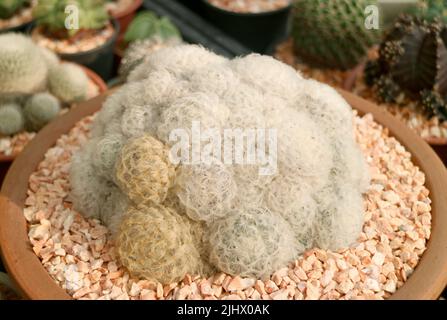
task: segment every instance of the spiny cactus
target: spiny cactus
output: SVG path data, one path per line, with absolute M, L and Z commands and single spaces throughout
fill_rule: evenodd
M 13 16 L 18 10 L 24 6 L 27 2 L 26 0 L 2 0 L 0 3 L 0 19 L 7 19 Z
M 12 135 L 21 131 L 24 129 L 24 120 L 23 113 L 21 107 L 17 104 L 12 103 L 8 104 L 0 105 L 0 135 L 6 135 L 4 136 Z
M 32 93 L 45 89 L 48 70 L 41 53 L 33 42 L 27 37 L 21 34 L 13 33 L 0 34 L 0 94 L 25 93 Z
M 336 250 L 351 245 L 361 232 L 363 220 L 362 193 L 366 191 L 369 183 L 366 164 L 354 139 L 352 109 L 335 90 L 318 82 L 304 79 L 292 68 L 270 57 L 254 55 L 228 60 L 198 46 L 180 45 L 157 51 L 131 73 L 129 82 L 108 98 L 94 122 L 90 139 L 75 156 L 70 169 L 73 205 L 88 217 L 98 217 L 114 232 L 118 256 L 133 275 L 168 282 L 182 278 L 186 272 L 192 273 L 210 269 L 257 277 L 268 275 L 295 259 L 306 249 L 316 245 L 324 249 Z M 259 169 L 263 164 L 236 163 L 228 164 L 216 155 L 209 161 L 172 163 L 168 154 L 180 148 L 187 150 L 180 157 L 185 159 L 192 155 L 209 155 L 209 144 L 197 146 L 194 140 L 193 122 L 198 120 L 201 127 L 217 131 L 272 128 L 276 130 L 277 146 L 266 147 L 265 156 L 274 160 L 277 170 L 266 176 L 260 176 Z M 169 138 L 179 129 L 188 137 L 177 144 Z M 122 195 L 128 196 L 130 207 L 122 214 L 128 200 Z M 104 202 L 110 203 L 103 213 Z M 232 148 L 230 155 L 240 153 Z M 302 143 L 296 143 L 297 136 Z
M 88 88 L 88 78 L 83 70 L 78 66 L 71 63 L 63 63 L 50 70 L 48 80 L 49 88 L 50 92 L 60 99 L 63 103 L 71 103 L 85 100 Z
M 378 41 L 379 34 L 377 30 L 373 29 L 368 30 L 365 26 L 365 9 L 368 5 L 376 4 L 377 0 L 342 0 L 338 1 L 326 0 L 296 0 L 294 7 L 293 29 L 292 34 L 294 39 L 296 52 L 306 63 L 313 64 L 319 67 L 324 67 L 338 69 L 348 69 L 359 63 L 362 58 L 366 55 L 368 49 Z
M 29 130 L 34 131 L 38 131 L 53 119 L 59 114 L 61 109 L 60 104 L 57 98 L 52 95 L 48 93 L 39 93 L 29 98 L 25 105 L 24 110 L 24 114 L 26 122 L 26 126 Z
M 100 29 L 104 27 L 109 19 L 108 13 L 105 8 L 105 2 L 102 0 L 39 0 L 37 5 L 33 10 L 33 16 L 36 20 L 37 24 L 45 28 L 45 30 L 55 35 L 64 37 L 67 35 L 72 36 L 80 30 Z M 65 9 L 68 5 L 72 5 L 76 6 L 79 12 L 79 29 L 66 29 L 65 24 L 67 17 Z
M 439 21 L 430 22 L 408 15 L 404 15 L 396 22 L 394 27 L 386 36 L 380 47 L 378 60 L 369 62 L 365 74 L 365 82 L 373 87 L 382 101 L 387 102 L 396 102 L 403 101 L 403 96 L 419 100 L 422 110 L 426 111 L 428 116 L 436 115 L 442 120 L 446 120 L 447 72 L 446 38 L 447 30 L 446 25 Z

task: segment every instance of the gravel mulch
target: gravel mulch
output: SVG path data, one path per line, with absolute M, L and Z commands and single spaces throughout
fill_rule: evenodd
M 425 175 L 411 161 L 411 156 L 400 143 L 388 135 L 388 130 L 375 123 L 371 115 L 361 117 L 355 116 L 354 121 L 357 140 L 368 162 L 372 180 L 370 188 L 364 198 L 365 209 L 365 222 L 357 243 L 351 247 L 336 252 L 318 249 L 309 250 L 300 258 L 274 273 L 268 280 L 234 277 L 220 272 L 209 279 L 187 274 L 181 282 L 163 285 L 159 282 L 132 278 L 116 257 L 114 246 L 107 229 L 99 221 L 85 218 L 73 209 L 68 197 L 70 186 L 68 173 L 72 156 L 88 138 L 92 117 L 82 120 L 68 134 L 61 137 L 55 146 L 47 152 L 44 160 L 30 178 L 28 194 L 25 205 L 24 215 L 28 223 L 29 235 L 33 250 L 53 279 L 75 299 L 252 299 L 385 299 L 402 286 L 415 269 L 430 237 L 431 225 L 431 210 L 429 192 L 425 186 Z

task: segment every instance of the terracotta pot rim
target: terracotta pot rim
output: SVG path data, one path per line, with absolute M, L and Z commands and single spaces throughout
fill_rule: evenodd
M 358 65 L 354 68 L 349 71 L 347 76 L 343 84 L 343 89 L 347 91 L 352 92 L 356 81 L 358 77 L 362 74 L 366 63 L 364 62 Z M 430 137 L 426 138 L 421 138 L 429 144 L 433 146 L 443 146 L 447 145 L 447 138 L 435 137 Z
M 123 10 L 118 12 L 114 14 L 112 12 L 111 16 L 118 20 L 134 12 L 142 5 L 143 1 L 144 0 L 134 0 L 128 7 Z
M 27 146 L 13 164 L 6 177 L 0 195 L 0 243 L 5 266 L 19 289 L 25 297 L 36 299 L 67 299 L 71 298 L 49 275 L 31 248 L 27 233 L 27 226 L 23 213 L 23 208 L 28 186 L 29 177 L 42 160 L 48 148 L 52 147 L 60 136 L 66 133 L 81 119 L 100 109 L 106 97 L 111 94 L 113 90 L 91 100 L 82 103 L 57 119 L 42 130 L 37 135 Z M 432 223 L 431 236 L 426 249 L 413 273 L 400 289 L 392 295 L 390 299 L 434 299 L 439 296 L 447 282 L 447 235 L 445 231 L 447 227 L 447 201 L 444 196 L 447 188 L 447 171 L 441 161 L 434 152 L 421 138 L 383 109 L 359 97 L 345 91 L 339 90 L 343 96 L 354 109 L 358 110 L 359 114 L 372 113 L 376 122 L 389 129 L 391 135 L 401 142 L 412 155 L 412 160 L 426 174 L 426 186 L 430 191 L 432 203 Z
M 69 62 L 77 65 L 83 69 L 83 70 L 91 81 L 97 86 L 99 90 L 99 94 L 101 94 L 107 91 L 107 86 L 103 79 L 97 74 L 92 70 L 82 65 L 77 64 L 72 62 Z M 7 156 L 0 153 L 0 163 L 7 162 L 11 162 L 18 156 L 16 155 L 11 155 Z

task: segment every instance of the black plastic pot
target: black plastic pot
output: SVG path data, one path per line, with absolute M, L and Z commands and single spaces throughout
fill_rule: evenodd
M 221 9 L 211 4 L 206 0 L 201 0 L 204 16 L 210 21 L 226 33 L 245 45 L 249 48 L 258 53 L 271 54 L 270 50 L 278 43 L 285 39 L 288 35 L 292 4 L 278 10 L 258 13 L 237 13 Z
M 114 49 L 117 38 L 119 33 L 120 27 L 119 22 L 115 19 L 111 19 L 114 28 L 114 32 L 113 36 L 109 39 L 101 46 L 88 51 L 66 54 L 59 54 L 59 56 L 62 60 L 69 61 L 79 64 L 83 65 L 92 70 L 102 77 L 106 81 L 113 77 L 113 73 L 114 53 Z M 34 24 L 28 28 L 28 32 L 31 34 Z
M 16 32 L 25 32 L 33 22 L 31 21 L 17 26 L 3 29 L 0 29 L 0 35 L 1 33 Z

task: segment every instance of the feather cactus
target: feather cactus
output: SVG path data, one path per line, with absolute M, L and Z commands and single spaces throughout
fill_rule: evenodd
M 29 98 L 25 105 L 24 110 L 24 115 L 26 122 L 26 127 L 32 131 L 38 131 L 58 115 L 61 109 L 60 104 L 57 98 L 52 95 L 48 93 L 39 93 Z
M 421 108 L 429 116 L 436 115 L 442 120 L 446 120 L 447 76 L 447 53 L 446 40 L 447 29 L 445 24 L 436 19 L 432 22 L 414 17 L 406 14 L 397 20 L 394 27 L 386 36 L 380 47 L 378 60 L 369 62 L 365 75 L 365 82 L 375 88 L 379 98 L 385 102 L 398 102 L 403 100 L 402 95 L 413 99 L 419 100 Z
M 12 135 L 19 132 L 23 130 L 24 126 L 24 119 L 22 110 L 19 104 L 9 103 L 8 104 L 0 105 L 0 135 L 6 135 L 4 136 Z
M 376 0 L 342 0 L 338 1 L 326 0 L 297 0 L 295 3 L 295 11 L 292 34 L 294 39 L 296 52 L 305 62 L 320 67 L 324 67 L 338 69 L 348 69 L 359 63 L 362 58 L 366 55 L 368 48 L 378 41 L 379 33 L 376 29 L 367 29 L 365 26 L 365 9 L 368 5 L 376 4 Z
M 64 103 L 71 103 L 81 101 L 86 98 L 88 87 L 88 78 L 81 68 L 71 63 L 63 63 L 50 70 L 48 82 L 50 92 L 57 97 Z
M 41 53 L 38 48 L 30 39 L 23 35 L 14 33 L 7 33 L 0 36 L 0 94 L 25 93 L 33 93 L 41 90 L 45 88 L 48 73 L 47 66 Z

